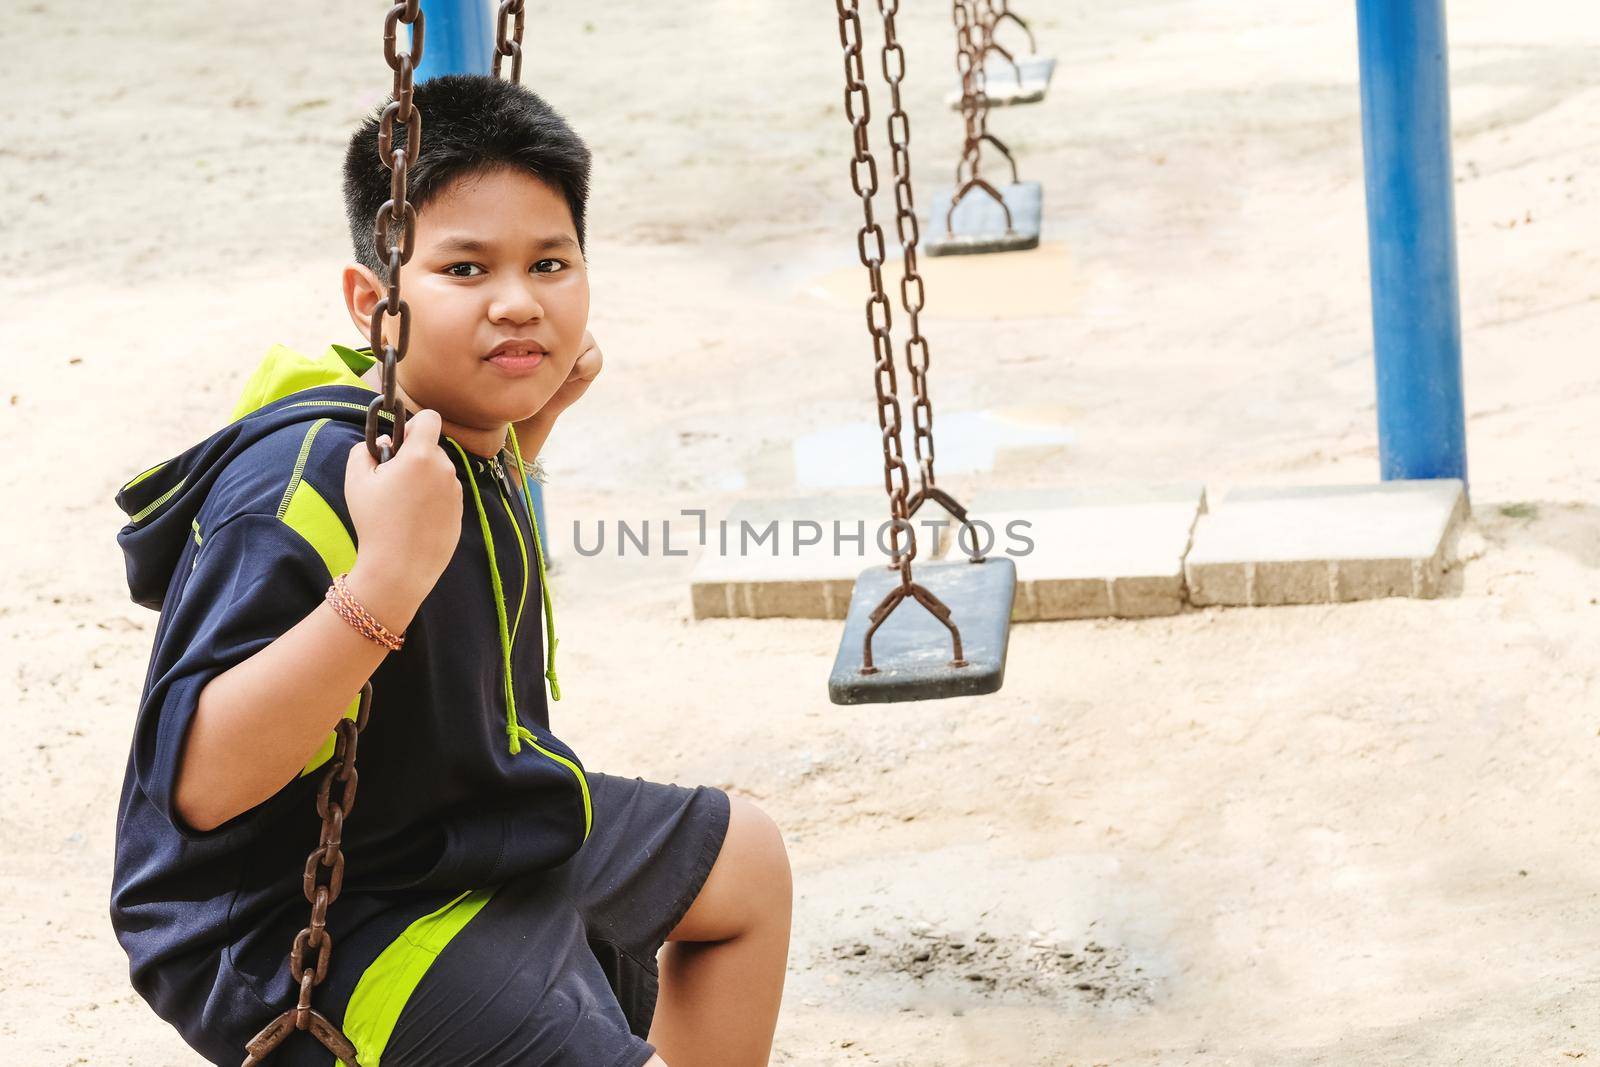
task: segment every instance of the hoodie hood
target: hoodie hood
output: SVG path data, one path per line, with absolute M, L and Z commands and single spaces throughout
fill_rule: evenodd
M 377 363 L 371 353 L 333 344 L 319 358 L 313 359 L 279 344 L 271 348 L 243 387 L 240 400 L 230 416 L 230 421 L 238 420 L 297 392 L 326 386 L 341 385 L 359 389 L 371 394 L 376 392 L 360 378 Z
M 250 377 L 228 425 L 179 455 L 140 473 L 121 488 L 115 500 L 129 519 L 117 537 L 124 554 L 130 594 L 135 602 L 157 611 L 161 608 L 174 570 L 194 527 L 197 517 L 219 474 L 236 456 L 262 438 L 290 424 L 329 418 L 365 426 L 366 412 L 375 392 L 358 377 L 375 363 L 371 355 L 334 344 L 317 360 L 280 345 L 273 347 Z

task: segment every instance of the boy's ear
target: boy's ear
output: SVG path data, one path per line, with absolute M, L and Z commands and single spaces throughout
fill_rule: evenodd
M 370 336 L 371 317 L 378 301 L 385 295 L 386 288 L 371 269 L 361 264 L 350 264 L 345 267 L 342 274 L 342 284 L 345 301 L 352 322 L 364 339 Z

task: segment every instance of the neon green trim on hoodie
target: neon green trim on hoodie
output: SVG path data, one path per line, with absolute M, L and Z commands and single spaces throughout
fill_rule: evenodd
M 122 487 L 123 491 L 131 489 L 147 478 L 162 470 L 166 465 L 165 461 L 150 468 L 136 476 Z
M 173 497 L 187 483 L 187 477 L 182 477 L 158 497 L 130 517 L 129 525 L 137 525 L 157 511 Z
M 381 1059 L 405 1004 L 439 954 L 491 898 L 493 890 L 480 890 L 461 894 L 436 911 L 414 921 L 364 970 L 349 1000 L 344 1019 L 344 1033 L 356 1047 L 360 1067 L 380 1067 Z

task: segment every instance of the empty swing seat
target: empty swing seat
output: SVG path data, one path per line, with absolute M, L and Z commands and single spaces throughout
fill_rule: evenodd
M 1042 188 L 1038 181 L 1026 181 L 997 186 L 1011 215 L 1011 228 L 1007 229 L 1005 210 L 982 189 L 971 189 L 957 206 L 948 230 L 946 225 L 951 193 L 948 189 L 934 198 L 923 234 L 922 248 L 929 255 L 979 254 L 1032 249 L 1039 245 L 1042 214 Z
M 1039 102 L 1046 97 L 1057 60 L 1051 56 L 1026 55 L 1017 57 L 1014 66 L 1002 58 L 992 58 L 984 66 L 985 93 L 990 106 L 1008 106 Z M 946 97 L 952 110 L 960 110 L 962 95 L 959 89 Z
M 830 699 L 837 704 L 883 703 L 988 694 L 1002 687 L 1016 582 L 1015 565 L 1011 559 L 990 557 L 977 564 L 966 560 L 913 564 L 912 578 L 951 610 L 951 619 L 960 630 L 966 667 L 951 666 L 952 644 L 949 629 L 920 603 L 909 597 L 899 603 L 873 636 L 874 674 L 862 674 L 863 642 L 872 612 L 900 582 L 899 571 L 882 564 L 867 569 L 856 580 L 839 649 L 828 683 Z

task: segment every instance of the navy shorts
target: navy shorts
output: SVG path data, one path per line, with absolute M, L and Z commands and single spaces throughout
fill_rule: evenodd
M 729 800 L 721 790 L 702 786 L 695 789 L 590 773 L 594 830 L 579 852 L 563 866 L 503 885 L 441 951 L 405 1004 L 381 1058 L 381 1067 L 640 1067 L 655 1053 L 647 1038 L 658 992 L 657 952 L 698 895 L 720 851 L 729 823 Z

